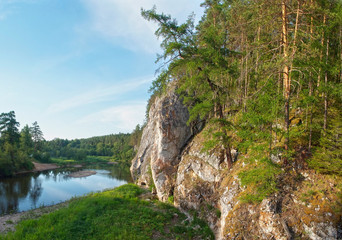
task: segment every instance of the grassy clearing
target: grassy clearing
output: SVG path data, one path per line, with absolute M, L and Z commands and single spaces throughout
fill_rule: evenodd
M 208 226 L 203 222 L 197 219 L 191 222 L 186 221 L 186 216 L 170 205 L 154 201 L 141 200 L 138 196 L 145 191 L 132 184 L 127 184 L 112 190 L 107 191 L 100 193 L 94 193 L 84 197 L 72 200 L 68 206 L 35 220 L 25 220 L 18 225 L 15 232 L 11 232 L 6 235 L 0 235 L 0 240 L 37 239 L 143 239 L 215 239 Z

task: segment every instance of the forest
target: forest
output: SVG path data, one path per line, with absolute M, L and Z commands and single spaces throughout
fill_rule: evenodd
M 126 163 L 128 165 L 130 164 L 130 160 L 134 157 L 136 147 L 138 142 L 134 140 L 136 135 L 142 136 L 141 135 L 142 130 L 138 124 L 132 133 L 121 133 L 83 139 L 68 140 L 66 139 L 54 139 L 45 143 L 45 149 L 53 159 L 54 158 L 71 159 L 81 161 L 86 160 L 87 156 L 102 156 L 111 157 L 111 161 L 117 161 Z
M 133 158 L 142 133 L 142 128 L 138 124 L 132 133 L 122 133 L 90 138 L 70 140 L 57 138 L 50 141 L 45 141 L 43 133 L 37 122 L 35 122 L 30 126 L 26 125 L 19 131 L 20 124 L 16 119 L 15 112 L 11 111 L 8 113 L 0 113 L 0 177 L 5 176 L 10 176 L 18 172 L 33 169 L 32 161 L 44 163 L 53 162 L 54 158 L 60 160 L 55 162 L 63 164 L 63 160 L 74 160 L 80 162 L 84 161 L 91 156 L 111 157 L 111 161 L 121 162 L 128 166 L 130 165 L 130 160 Z M 98 161 L 98 159 L 90 158 L 90 161 Z
M 19 133 L 19 128 L 20 124 L 16 120 L 15 111 L 10 111 L 9 113 L 0 113 L 0 176 L 9 176 L 21 170 L 29 170 L 33 168 L 32 159 L 35 159 L 39 161 L 45 161 L 49 158 L 46 153 L 42 152 L 43 142 L 43 134 L 37 122 L 33 122 L 32 127 L 25 125 Z
M 150 10 L 141 9 L 143 17 L 158 24 L 156 34 L 162 41 L 161 46 L 164 52 L 156 57 L 159 64 L 158 76 L 151 86 L 150 106 L 155 97 L 174 87 L 190 111 L 189 125 L 205 120 L 208 139 L 203 150 L 220 149 L 222 160 L 227 162 L 228 169 L 234 165 L 230 150 L 235 149 L 249 160 L 253 170 L 240 173 L 242 184 L 256 183 L 264 196 L 275 190 L 275 180 L 280 168 L 311 168 L 325 174 L 342 175 L 342 5 L 340 1 L 334 0 L 317 1 L 311 0 L 277 0 L 272 2 L 265 0 L 240 1 L 228 0 L 205 0 L 202 5 L 206 11 L 196 27 L 192 14 L 185 23 L 180 24 L 169 15 L 157 12 L 156 6 Z

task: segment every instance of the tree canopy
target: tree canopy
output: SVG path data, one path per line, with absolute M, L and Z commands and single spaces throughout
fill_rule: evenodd
M 233 147 L 243 154 L 263 157 L 280 156 L 283 166 L 298 165 L 299 157 L 303 152 L 306 158 L 313 156 L 310 166 L 324 172 L 341 175 L 338 165 L 340 161 L 339 144 L 341 140 L 340 129 L 341 121 L 342 97 L 342 4 L 339 0 L 320 1 L 312 0 L 302 1 L 276 0 L 271 3 L 265 0 L 242 1 L 238 0 L 205 0 L 202 5 L 206 10 L 198 25 L 194 26 L 193 15 L 185 23 L 179 24 L 169 15 L 158 13 L 155 7 L 150 10 L 142 10 L 142 16 L 147 20 L 156 22 L 159 27 L 155 33 L 162 41 L 163 53 L 156 59 L 163 62 L 158 76 L 150 88 L 154 94 L 162 94 L 170 84 L 177 86 L 178 92 L 183 98 L 190 111 L 190 122 L 200 118 L 207 121 L 208 140 L 205 149 L 221 147 L 229 168 L 234 165 L 230 153 Z M 323 148 L 326 158 L 317 153 Z

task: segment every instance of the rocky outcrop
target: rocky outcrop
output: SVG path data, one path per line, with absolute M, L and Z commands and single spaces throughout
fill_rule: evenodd
M 191 129 L 187 124 L 189 117 L 188 111 L 177 94 L 173 91 L 170 91 L 162 97 L 157 97 L 149 112 L 149 120 L 143 131 L 141 144 L 137 154 L 132 163 L 131 170 L 133 178 L 139 185 L 146 185 L 155 189 L 160 200 L 166 201 L 173 193 L 178 165 L 180 158 L 181 151 L 192 135 Z
M 242 186 L 238 176 L 248 165 L 248 156 L 239 156 L 232 169 L 228 171 L 226 163 L 220 164 L 220 148 L 214 149 L 210 153 L 202 151 L 203 145 L 207 137 L 204 131 L 192 137 L 191 129 L 186 125 L 189 115 L 176 93 L 170 92 L 156 100 L 149 112 L 149 120 L 144 130 L 140 147 L 131 167 L 132 174 L 136 183 L 154 188 L 160 200 L 167 201 L 169 196 L 173 195 L 175 205 L 186 213 L 193 213 L 206 220 L 218 239 L 342 239 L 341 225 L 342 221 L 342 207 L 341 200 L 338 196 L 339 188 L 338 178 L 333 178 L 315 173 L 307 170 L 285 171 L 279 176 L 279 191 L 256 205 L 241 201 L 241 197 L 248 189 Z
M 210 154 L 202 152 L 202 144 L 205 139 L 204 134 L 199 134 L 193 139 L 185 150 L 182 155 L 181 161 L 178 168 L 176 184 L 174 195 L 175 205 L 186 212 L 190 212 L 196 210 L 201 218 L 206 219 L 211 228 L 214 232 L 218 239 L 223 239 L 223 230 L 225 227 L 225 223 L 224 219 L 233 208 L 234 202 L 237 201 L 237 197 L 240 190 L 238 179 L 232 179 L 230 175 L 223 175 L 222 173 L 227 166 L 225 164 L 219 165 L 220 161 L 219 150 L 214 151 Z M 226 183 L 229 182 L 229 187 Z

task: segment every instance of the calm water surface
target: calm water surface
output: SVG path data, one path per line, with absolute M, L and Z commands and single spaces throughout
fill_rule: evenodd
M 68 174 L 79 169 L 60 169 L 22 175 L 17 176 L 12 178 L 0 179 L 0 215 L 5 214 L 24 211 L 36 208 L 45 205 L 50 205 L 65 201 L 75 196 L 80 196 L 92 192 L 100 191 L 109 188 L 113 188 L 124 184 L 131 181 L 129 169 L 116 166 L 95 166 L 81 170 L 91 170 L 96 171 L 96 174 L 91 176 L 80 178 L 74 178 L 68 177 Z

